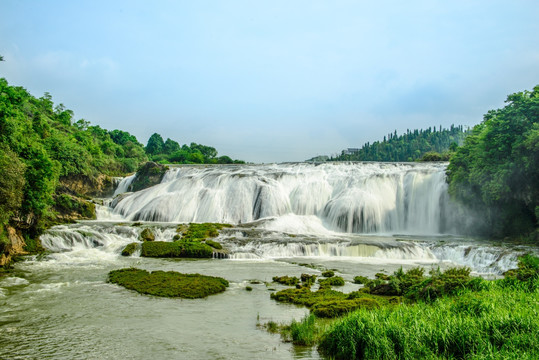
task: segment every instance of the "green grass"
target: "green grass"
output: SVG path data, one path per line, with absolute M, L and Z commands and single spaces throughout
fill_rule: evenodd
M 344 286 L 345 282 L 343 278 L 339 276 L 334 276 L 332 277 L 328 277 L 324 279 L 319 279 L 320 288 L 321 287 L 340 286 Z
M 233 227 L 229 224 L 211 223 L 203 223 L 199 224 L 195 223 L 191 223 L 188 228 L 184 231 L 182 236 L 182 240 L 191 241 L 200 241 L 209 238 L 217 237 L 219 234 L 219 230 L 226 228 Z
M 518 268 L 507 272 L 504 279 L 489 281 L 471 277 L 469 268 L 454 268 L 442 272 L 438 269 L 425 276 L 423 269 L 417 268 L 405 272 L 401 269 L 390 275 L 378 276 L 373 280 L 362 277 L 354 280 L 365 284 L 365 288 L 346 294 L 326 288 L 313 292 L 306 288 L 282 290 L 271 295 L 273 299 L 310 307 L 311 314 L 299 322 L 294 321 L 288 326 L 282 326 L 280 331 L 283 337 L 298 345 L 317 345 L 320 352 L 330 358 L 345 359 L 539 359 L 539 257 L 527 255 L 519 259 Z M 383 288 L 385 294 L 400 294 L 400 296 L 379 295 Z
M 396 307 L 371 310 L 361 309 L 337 322 L 320 338 L 319 349 L 322 353 L 340 359 L 404 359 L 427 358 L 452 359 L 475 358 L 516 358 L 531 359 L 539 358 L 539 342 L 537 338 L 539 331 L 539 298 L 537 293 L 518 291 L 509 292 L 496 284 L 492 284 L 490 289 L 477 292 L 465 290 L 457 297 L 442 297 L 431 303 L 423 302 Z
M 198 274 L 184 274 L 172 271 L 165 272 L 161 271 L 147 272 L 149 271 L 133 268 L 125 268 L 109 272 L 108 281 L 138 292 L 144 294 L 166 297 L 177 297 L 190 299 L 207 297 L 207 296 L 225 291 L 229 284 L 228 281 L 222 278 L 202 275 Z
M 211 258 L 213 254 L 213 251 L 211 247 L 203 243 L 195 242 L 176 241 L 172 242 L 153 241 L 151 242 L 143 242 L 142 245 L 141 256 L 145 257 L 176 258 L 176 257 L 183 258 Z

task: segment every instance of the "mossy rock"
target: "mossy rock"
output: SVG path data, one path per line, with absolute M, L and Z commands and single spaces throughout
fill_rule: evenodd
M 302 273 L 300 277 L 301 281 L 303 286 L 307 286 L 308 287 L 314 284 L 316 280 L 317 276 L 313 274 L 313 275 Z
M 153 241 L 155 240 L 155 236 L 151 229 L 147 228 L 146 228 L 140 233 L 139 238 L 139 240 L 144 241 Z
M 223 249 L 222 245 L 218 242 L 211 240 L 206 240 L 205 243 L 213 248 L 218 250 L 222 250 Z
M 134 242 L 129 244 L 122 250 L 121 255 L 124 256 L 132 256 L 132 254 L 136 251 L 138 244 L 139 243 Z
M 164 176 L 169 167 L 153 162 L 145 162 L 137 171 L 136 176 L 129 188 L 129 190 L 134 192 L 139 191 L 152 186 L 159 184 Z
M 202 224 L 195 223 L 191 223 L 187 229 L 182 232 L 182 239 L 188 241 L 199 241 L 219 236 L 219 230 L 232 227 L 233 226 L 228 224 L 214 223 L 200 223 Z
M 334 271 L 330 270 L 329 270 L 322 272 L 322 276 L 328 278 L 333 277 L 335 275 Z
M 144 294 L 166 297 L 175 297 L 191 299 L 202 298 L 225 291 L 229 285 L 228 281 L 222 278 L 202 275 L 198 274 L 184 274 L 172 271 L 155 271 L 151 272 L 135 268 L 126 268 L 109 272 L 108 277 L 108 282 L 117 284 L 131 290 Z
M 345 282 L 343 278 L 339 276 L 333 276 L 335 277 L 331 277 L 324 279 L 319 279 L 319 281 L 320 287 L 339 286 L 344 286 Z
M 272 278 L 273 281 L 284 285 L 293 286 L 297 285 L 299 283 L 299 279 L 296 277 L 290 277 L 286 275 L 287 276 L 276 276 Z
M 211 247 L 205 244 L 197 242 L 190 242 L 178 241 L 170 242 L 155 241 L 151 242 L 146 242 L 142 243 L 141 256 L 146 257 L 175 258 L 212 258 L 213 251 Z

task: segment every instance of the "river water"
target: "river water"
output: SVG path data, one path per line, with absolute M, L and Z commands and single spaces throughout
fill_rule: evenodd
M 320 358 L 315 349 L 295 347 L 259 326 L 270 321 L 285 322 L 302 318 L 309 310 L 292 305 L 277 303 L 270 299 L 270 292 L 285 288 L 270 281 L 274 275 L 320 274 L 323 269 L 334 269 L 348 281 L 342 290 L 348 292 L 359 288 L 351 282 L 355 275 L 372 276 L 379 271 L 390 273 L 399 268 L 468 265 L 477 274 L 494 278 L 515 265 L 518 255 L 531 249 L 517 245 L 495 243 L 471 237 L 466 234 L 478 221 L 471 212 L 452 203 L 448 197 L 443 164 L 357 164 L 304 164 L 185 167 L 171 168 L 159 185 L 134 193 L 127 193 L 132 176 L 119 184 L 114 201 L 105 199 L 106 206 L 98 206 L 98 220 L 54 227 L 41 237 L 43 245 L 51 251 L 47 255 L 17 263 L 14 273 L 0 279 L 0 357 L 10 359 L 314 359 Z M 159 241 L 172 241 L 178 222 L 230 222 L 234 227 L 222 230 L 218 239 L 229 252 L 220 258 L 199 260 L 141 258 L 137 253 L 130 257 L 119 256 L 124 246 L 137 240 L 143 228 L 151 228 Z M 131 266 L 151 270 L 167 270 L 225 277 L 231 285 L 224 293 L 197 300 L 173 299 L 145 296 L 106 282 L 109 270 Z

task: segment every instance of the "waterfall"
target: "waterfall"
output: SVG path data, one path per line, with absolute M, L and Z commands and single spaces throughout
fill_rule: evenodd
M 448 198 L 445 177 L 446 164 L 380 163 L 328 163 L 323 165 L 305 164 L 256 165 L 199 167 L 187 166 L 173 168 L 168 171 L 159 185 L 125 196 L 115 203 L 114 212 L 132 221 L 194 222 L 222 222 L 235 224 L 252 222 L 264 218 L 292 215 L 317 217 L 328 230 L 352 233 L 406 233 L 433 234 L 456 232 L 459 219 L 452 203 Z M 117 193 L 124 191 L 130 178 L 126 178 L 119 186 Z

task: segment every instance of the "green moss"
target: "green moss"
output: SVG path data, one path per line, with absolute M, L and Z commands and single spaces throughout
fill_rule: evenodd
M 138 244 L 139 243 L 134 242 L 129 244 L 122 250 L 121 255 L 124 256 L 130 256 L 136 251 Z
M 293 286 L 298 284 L 299 283 L 299 279 L 297 277 L 281 276 L 276 276 L 272 278 L 273 281 L 284 285 Z
M 316 275 L 313 275 L 302 273 L 300 277 L 303 286 L 311 287 L 315 282 L 317 277 Z
M 211 247 L 205 244 L 196 242 L 188 242 L 180 241 L 170 242 L 155 241 L 151 242 L 146 242 L 142 243 L 142 247 L 141 256 L 146 257 L 192 258 L 211 258 L 213 254 L 213 251 Z
M 355 284 L 365 284 L 369 282 L 370 281 L 367 277 L 361 276 L 355 276 L 353 280 Z
M 211 240 L 205 240 L 205 244 L 209 245 L 210 246 L 215 249 L 221 250 L 223 249 L 222 245 L 218 242 Z
M 335 275 L 334 271 L 330 270 L 329 270 L 322 272 L 322 276 L 328 278 L 333 277 Z
M 339 286 L 344 286 L 345 282 L 343 278 L 338 276 L 334 276 L 336 277 L 329 277 L 325 279 L 319 279 L 320 287 Z
M 108 281 L 138 292 L 144 294 L 167 297 L 176 297 L 193 299 L 206 297 L 210 295 L 225 291 L 229 284 L 228 281 L 222 278 L 202 275 L 198 274 L 184 274 L 172 271 L 165 272 L 161 271 L 147 272 L 149 271 L 133 268 L 125 268 L 111 271 L 108 276 Z
M 191 223 L 187 229 L 183 233 L 182 239 L 189 241 L 200 241 L 209 238 L 217 237 L 219 234 L 219 230 L 226 228 L 233 227 L 229 224 L 211 223 L 203 223 L 199 224 L 195 223 Z
M 153 241 L 155 240 L 155 236 L 151 229 L 147 228 L 143 229 L 139 236 L 139 240 L 144 241 Z

